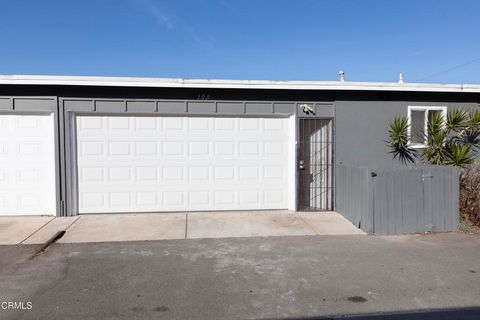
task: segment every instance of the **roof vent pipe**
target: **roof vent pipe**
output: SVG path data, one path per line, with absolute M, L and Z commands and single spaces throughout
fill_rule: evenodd
M 345 72 L 342 70 L 340 70 L 339 73 L 340 81 L 343 82 L 345 81 Z
M 398 83 L 404 83 L 404 78 L 403 73 L 400 73 L 399 75 L 399 79 Z

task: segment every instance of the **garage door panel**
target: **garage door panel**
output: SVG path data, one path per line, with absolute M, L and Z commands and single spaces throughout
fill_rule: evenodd
M 276 118 L 151 117 L 122 117 L 122 121 L 112 121 L 111 117 L 83 117 L 77 117 L 77 130 L 79 202 L 79 213 L 115 212 L 213 210 L 279 209 L 288 208 L 289 163 L 288 148 L 288 120 Z
M 221 189 L 206 191 L 200 188 L 196 189 L 194 188 L 183 190 L 173 187 L 167 190 L 158 191 L 146 190 L 138 190 L 134 192 L 124 192 L 125 189 L 112 190 L 107 193 L 93 193 L 87 192 L 83 193 L 81 200 L 85 213 L 118 212 L 151 212 L 164 211 L 235 210 L 258 209 L 271 208 L 272 204 L 277 204 L 279 208 L 285 208 L 286 194 L 284 190 L 280 189 L 267 189 L 263 191 L 257 190 L 235 190 Z
M 148 163 L 143 164 L 141 163 L 135 166 L 123 166 L 121 162 L 114 162 L 104 167 L 89 166 L 81 167 L 79 177 L 85 187 L 89 185 L 95 186 L 99 181 L 121 183 L 121 182 L 137 184 L 139 188 L 145 182 L 155 181 L 161 183 L 168 180 L 170 186 L 175 185 L 175 181 L 179 181 L 182 186 L 184 181 L 191 183 L 196 183 L 213 182 L 218 183 L 234 181 L 246 185 L 250 184 L 255 185 L 259 179 L 265 185 L 269 184 L 288 183 L 288 170 L 282 166 L 274 166 L 267 164 L 260 166 L 253 162 L 235 166 L 228 166 L 221 164 L 217 165 L 203 166 L 201 164 L 177 163 L 170 166 L 149 166 Z M 34 177 L 38 175 L 45 175 L 41 172 L 29 171 L 28 170 L 21 173 L 22 178 Z M 0 170 L 0 175 L 4 174 Z
M 229 131 L 231 132 L 232 131 L 235 129 L 235 125 L 236 123 L 235 119 L 229 118 L 215 118 L 214 120 L 213 118 L 214 126 L 214 130 Z
M 0 169 L 0 215 L 22 215 L 55 214 L 55 170 L 53 115 L 1 115 L 0 120 L 0 160 L 2 165 Z

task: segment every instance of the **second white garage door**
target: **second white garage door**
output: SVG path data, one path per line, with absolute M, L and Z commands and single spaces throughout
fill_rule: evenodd
M 79 213 L 186 211 L 266 209 L 285 209 L 293 207 L 293 189 L 294 175 L 292 166 L 293 158 L 292 120 L 283 118 L 146 117 L 105 117 L 79 116 L 77 120 L 77 150 Z
M 54 137 L 54 120 L 53 115 L 0 115 L 0 215 L 54 215 L 56 211 L 55 186 L 55 160 Z

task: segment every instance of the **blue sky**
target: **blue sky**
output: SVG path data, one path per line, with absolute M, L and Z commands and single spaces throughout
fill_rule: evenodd
M 0 15 L 0 74 L 31 74 L 168 77 L 233 79 L 337 80 L 339 69 L 345 70 L 348 81 L 398 81 L 398 72 L 404 72 L 406 82 L 480 83 L 480 1 L 401 0 L 349 0 L 289 0 L 84 0 L 72 1 L 36 0 L 1 0 Z

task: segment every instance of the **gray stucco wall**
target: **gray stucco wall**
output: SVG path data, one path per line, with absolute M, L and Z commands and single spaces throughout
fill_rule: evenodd
M 366 166 L 373 170 L 403 167 L 399 160 L 393 160 L 386 143 L 389 123 L 396 115 L 406 115 L 408 106 L 447 106 L 449 110 L 459 107 L 474 109 L 479 108 L 480 94 L 376 92 L 338 92 L 279 90 L 205 90 L 200 88 L 196 90 L 147 88 L 113 88 L 91 87 L 72 88 L 53 86 L 0 86 L 0 113 L 35 113 L 54 112 L 56 127 L 55 134 L 57 170 L 57 188 L 58 214 L 66 214 L 66 193 L 69 188 L 67 180 L 69 164 L 65 161 L 68 145 L 65 117 L 69 112 L 83 113 L 139 115 L 152 114 L 181 114 L 199 116 L 211 115 L 226 116 L 288 116 L 296 113 L 299 118 L 310 117 L 335 118 L 334 125 L 335 132 L 334 137 L 335 146 L 334 155 L 335 163 Z M 300 110 L 303 103 L 314 104 L 315 115 L 306 115 Z M 458 102 L 438 102 L 444 99 Z M 200 96 L 208 100 L 198 100 Z
M 406 116 L 408 111 L 408 106 L 447 106 L 449 111 L 456 108 L 462 107 L 466 109 L 472 109 L 479 108 L 479 104 L 475 103 L 420 102 L 410 101 L 336 101 L 335 106 L 335 160 L 336 164 L 347 164 L 361 166 L 367 166 L 373 170 L 404 167 L 397 159 L 393 160 L 387 145 L 389 124 L 392 119 L 396 116 Z

